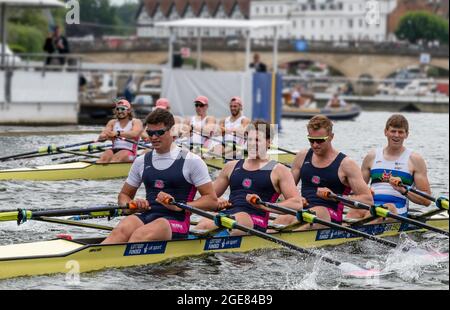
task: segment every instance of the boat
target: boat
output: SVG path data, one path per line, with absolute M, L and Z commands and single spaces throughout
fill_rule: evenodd
M 71 240 L 59 239 L 20 244 L 0 246 L 0 279 L 74 272 L 88 272 L 111 268 L 119 268 L 153 264 L 177 258 L 224 252 L 247 252 L 260 249 L 267 249 L 280 248 L 277 244 L 255 236 L 246 235 L 238 237 L 200 237 L 183 240 L 104 245 L 99 244 L 105 239 L 101 238 Z M 272 235 L 283 240 L 304 248 L 316 248 L 326 246 L 332 246 L 355 241 L 361 239 L 342 231 L 333 229 L 314 229 L 305 231 L 289 232 L 279 232 Z M 395 236 L 404 233 L 423 232 L 424 230 L 414 226 L 397 222 L 385 222 L 378 224 L 353 226 L 353 228 L 382 237 Z M 449 221 L 447 215 L 437 215 L 427 221 L 429 225 L 448 230 Z
M 340 108 L 321 108 L 323 109 L 315 108 L 299 108 L 284 106 L 283 109 L 282 116 L 286 118 L 309 119 L 319 114 L 327 116 L 330 120 L 350 120 L 355 118 L 360 115 L 361 111 L 361 107 L 355 104 L 351 104 L 346 107 Z
M 59 164 L 47 165 L 34 167 L 0 170 L 0 181 L 5 180 L 17 180 L 40 181 L 57 181 L 81 179 L 84 180 L 96 180 L 120 178 L 124 178 L 128 176 L 132 163 L 118 163 L 100 164 L 90 161 L 78 161 L 78 162 Z M 276 149 L 269 152 L 271 158 L 285 164 L 291 164 L 296 156 Z M 224 166 L 224 162 L 222 158 L 213 158 L 204 160 L 208 165 L 221 170 Z

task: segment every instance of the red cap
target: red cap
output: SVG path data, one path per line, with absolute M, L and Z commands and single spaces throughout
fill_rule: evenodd
M 230 103 L 235 102 L 239 103 L 242 107 L 243 106 L 243 102 L 241 98 L 237 96 L 236 96 L 232 98 L 231 99 Z
M 161 109 L 168 110 L 170 107 L 170 103 L 168 99 L 166 98 L 161 98 L 159 99 L 158 99 L 155 105 L 155 109 L 159 108 Z
M 127 109 L 131 109 L 131 104 L 127 101 L 128 100 L 122 99 L 116 103 L 116 107 L 123 106 L 129 108 Z
M 204 96 L 200 96 L 196 98 L 195 103 L 199 102 L 200 103 L 205 104 L 203 105 L 208 105 L 209 100 L 208 99 L 208 98 Z

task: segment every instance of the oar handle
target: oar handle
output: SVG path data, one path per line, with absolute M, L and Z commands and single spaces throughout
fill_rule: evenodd
M 394 248 L 397 247 L 397 244 L 388 240 L 382 239 L 376 236 L 354 229 L 350 227 L 346 227 L 332 222 L 326 221 L 317 217 L 313 211 L 309 210 L 303 210 L 297 211 L 268 202 L 264 202 L 254 196 L 251 200 L 257 203 L 281 212 L 295 216 L 300 223 L 306 223 L 313 224 L 317 223 L 327 227 L 339 230 L 344 231 L 350 234 L 349 238 L 353 236 L 365 238 Z
M 446 197 L 442 197 L 436 198 L 423 192 L 416 189 L 411 186 L 403 184 L 400 178 L 390 178 L 389 182 L 394 185 L 396 186 L 405 188 L 408 191 L 418 195 L 422 197 L 435 203 L 438 208 L 442 210 L 449 210 L 449 199 Z

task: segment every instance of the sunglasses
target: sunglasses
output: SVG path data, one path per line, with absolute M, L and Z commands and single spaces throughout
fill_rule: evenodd
M 146 130 L 147 133 L 149 137 L 151 137 L 155 136 L 160 137 L 164 135 L 164 134 L 170 130 L 166 129 L 162 129 L 160 130 Z
M 329 138 L 329 136 L 323 137 L 313 137 L 309 136 L 307 137 L 310 143 L 310 144 L 314 144 L 315 142 L 319 144 L 322 144 L 326 142 Z
M 206 106 L 205 104 L 201 103 L 195 103 L 195 107 L 198 108 L 202 108 Z
M 128 108 L 124 107 L 118 107 L 114 109 L 118 112 L 124 112 L 128 111 Z

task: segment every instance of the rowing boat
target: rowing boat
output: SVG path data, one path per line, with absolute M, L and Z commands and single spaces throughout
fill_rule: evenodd
M 111 179 L 118 178 L 125 178 L 128 174 L 132 163 L 121 163 L 99 164 L 88 161 L 79 161 L 79 162 L 41 166 L 25 168 L 21 168 L 4 170 L 0 170 L 0 180 L 19 180 L 42 181 L 57 181 L 78 179 L 89 180 Z M 289 154 L 285 152 L 272 149 L 269 153 L 272 159 L 276 160 L 282 163 L 289 164 L 293 162 L 295 155 Z M 211 158 L 204 161 L 210 166 L 222 169 L 224 165 L 223 158 Z
M 96 271 L 108 268 L 118 268 L 152 264 L 176 258 L 223 252 L 246 252 L 261 249 L 280 248 L 277 244 L 255 236 L 246 235 L 239 237 L 201 237 L 196 239 L 105 245 L 101 245 L 102 238 L 71 240 L 60 239 L 22 244 L 0 246 L 0 279 L 24 276 L 30 276 L 74 272 L 83 272 Z M 280 232 L 272 235 L 291 243 L 306 248 L 316 248 L 326 246 L 338 245 L 360 239 L 345 232 L 333 229 L 316 229 L 307 231 L 293 232 Z M 383 222 L 385 223 L 359 226 L 354 226 L 355 229 L 382 237 L 395 236 L 401 233 L 424 232 L 425 230 L 410 225 L 397 222 Z M 448 216 L 439 215 L 427 221 L 427 224 L 448 230 Z
M 313 108 L 298 108 L 284 107 L 283 110 L 282 116 L 286 118 L 309 119 L 319 114 L 327 116 L 330 120 L 351 120 L 359 116 L 361 112 L 361 107 L 355 104 L 350 104 L 349 106 L 340 108 L 325 108 L 321 109 Z

